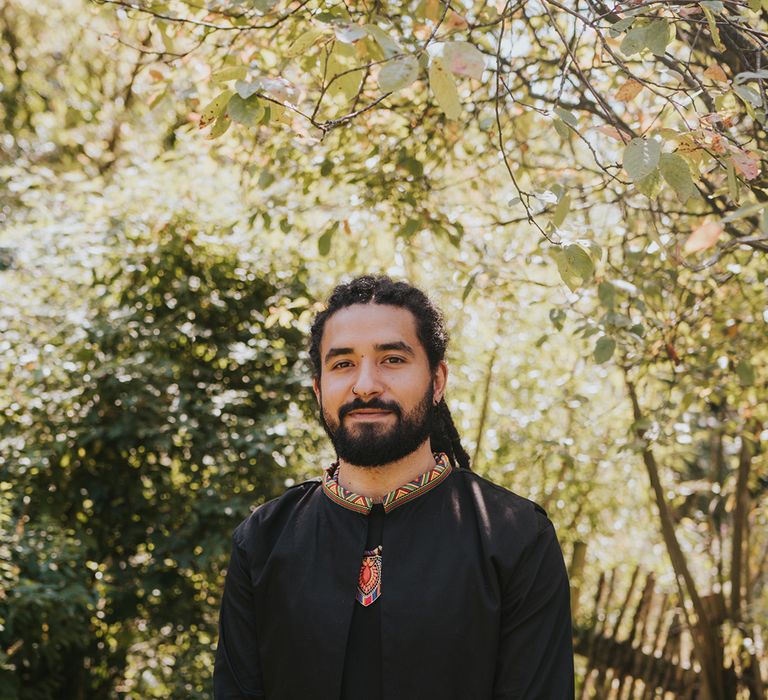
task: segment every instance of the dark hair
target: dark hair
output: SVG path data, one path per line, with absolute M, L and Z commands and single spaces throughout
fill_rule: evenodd
M 434 371 L 444 358 L 448 340 L 442 313 L 423 291 L 405 282 L 395 282 L 390 277 L 366 275 L 337 286 L 330 295 L 325 309 L 317 314 L 311 326 L 309 354 L 314 376 L 320 378 L 321 371 L 320 348 L 326 322 L 336 312 L 351 305 L 372 303 L 403 308 L 411 312 L 415 319 L 418 338 L 426 352 L 431 370 Z M 469 456 L 462 446 L 458 432 L 454 424 L 444 396 L 436 407 L 434 427 L 430 436 L 432 452 L 445 452 L 452 465 L 470 469 Z

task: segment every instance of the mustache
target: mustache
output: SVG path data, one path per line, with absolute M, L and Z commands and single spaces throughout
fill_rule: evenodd
M 400 406 L 396 403 L 391 401 L 386 401 L 379 399 L 375 399 L 365 402 L 358 398 L 341 406 L 338 412 L 340 421 L 351 411 L 363 409 L 377 409 L 390 411 L 394 413 L 397 417 L 401 417 L 402 413 Z

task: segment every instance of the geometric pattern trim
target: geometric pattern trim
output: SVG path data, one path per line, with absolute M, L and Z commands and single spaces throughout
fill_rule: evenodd
M 385 495 L 381 502 L 386 513 L 395 508 L 420 496 L 437 486 L 450 474 L 452 468 L 446 453 L 435 453 L 434 457 L 436 464 L 433 468 Z M 323 491 L 331 500 L 344 507 L 363 514 L 368 514 L 376 501 L 370 497 L 363 496 L 347 490 L 338 483 L 338 461 L 326 468 L 323 479 Z

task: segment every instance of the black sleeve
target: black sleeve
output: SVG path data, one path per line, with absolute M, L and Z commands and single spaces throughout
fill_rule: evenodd
M 214 700 L 253 700 L 265 698 L 263 687 L 257 640 L 257 628 L 252 599 L 251 583 L 245 554 L 238 542 L 236 530 L 221 604 L 219 620 L 219 636 L 214 669 Z
M 534 540 L 526 549 L 505 587 L 502 614 L 499 653 L 495 676 L 493 700 L 572 700 L 574 696 L 574 676 L 569 582 L 561 551 L 553 525 L 537 506 L 538 533 Z

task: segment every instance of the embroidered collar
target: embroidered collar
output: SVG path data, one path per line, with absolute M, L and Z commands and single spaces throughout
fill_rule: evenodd
M 449 475 L 452 469 L 451 465 L 445 453 L 434 454 L 436 463 L 435 467 L 407 483 L 386 494 L 381 501 L 386 512 L 414 499 L 435 487 Z M 347 508 L 365 514 L 369 513 L 376 500 L 370 497 L 363 496 L 347 490 L 338 483 L 338 462 L 334 462 L 326 469 L 323 479 L 323 490 L 330 499 Z

